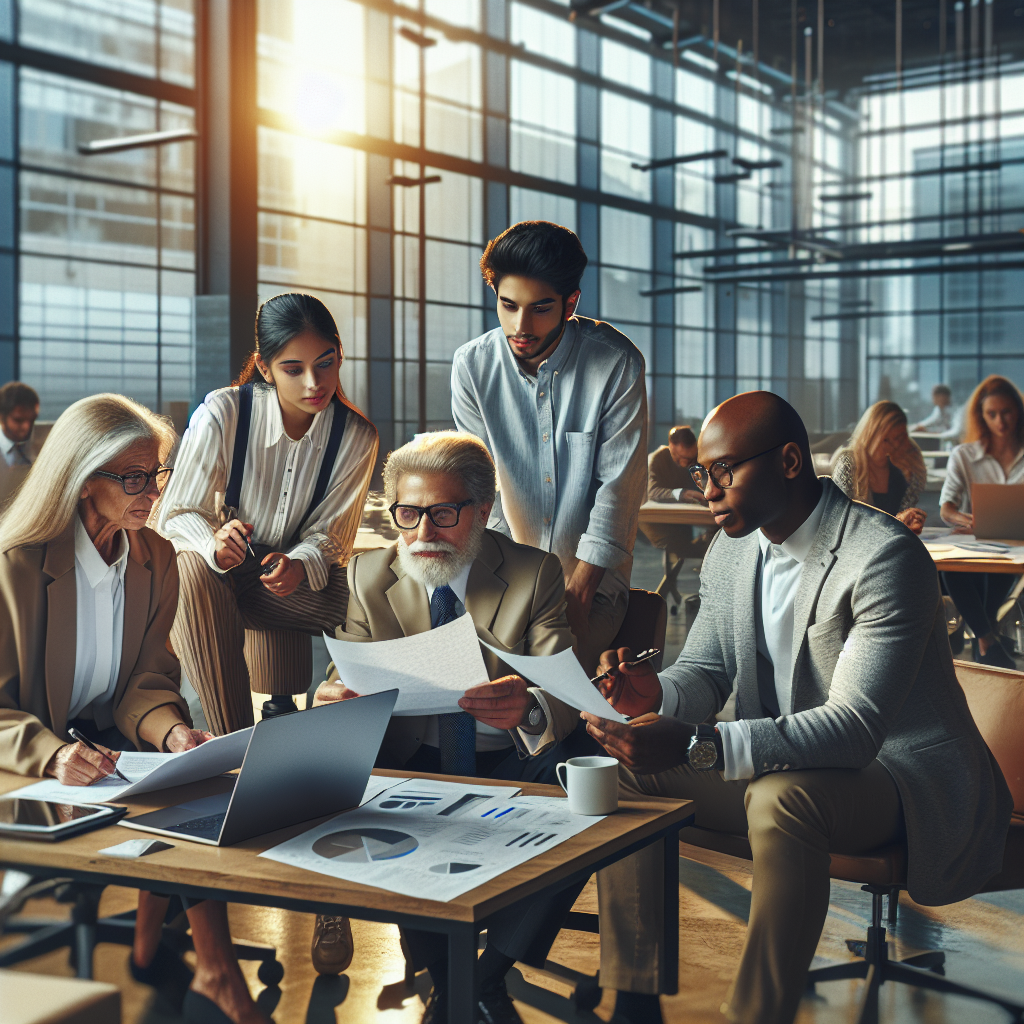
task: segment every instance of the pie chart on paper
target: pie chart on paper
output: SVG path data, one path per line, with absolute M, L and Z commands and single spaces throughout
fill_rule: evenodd
M 410 854 L 418 848 L 418 840 L 406 833 L 388 829 L 364 828 L 332 833 L 321 837 L 314 842 L 312 850 L 315 854 L 328 859 L 364 863 L 394 859 Z
M 449 862 L 434 865 L 429 869 L 432 873 L 443 874 L 459 874 L 475 870 L 481 866 L 480 864 L 459 862 Z

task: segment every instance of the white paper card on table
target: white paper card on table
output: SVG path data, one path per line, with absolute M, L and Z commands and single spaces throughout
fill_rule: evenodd
M 101 854 L 126 859 L 133 859 L 168 849 L 174 849 L 173 844 L 155 840 L 138 839 L 140 840 L 131 840 L 97 851 Z
M 488 675 L 472 618 L 467 614 L 447 624 L 418 634 L 391 640 L 360 643 L 339 640 L 324 634 L 327 647 L 343 685 L 361 695 L 397 688 L 400 694 L 393 713 L 399 715 L 430 715 L 459 711 L 457 701 L 468 688 L 488 682 Z
M 50 778 L 6 795 L 73 804 L 91 804 L 116 801 L 159 790 L 187 784 L 216 776 L 241 766 L 252 731 L 250 727 L 208 741 L 182 753 L 122 752 L 117 762 L 119 768 L 131 782 L 126 783 L 113 774 L 89 786 L 68 786 Z
M 571 648 L 551 656 L 528 656 L 508 653 L 481 641 L 506 664 L 525 679 L 573 707 L 612 721 L 625 722 L 629 720 L 613 708 L 589 680 Z
M 601 817 L 571 815 L 565 798 L 519 797 L 515 788 L 414 779 L 401 783 L 362 807 L 344 813 L 260 855 L 269 859 L 327 875 L 407 895 L 446 902 L 547 851 L 596 823 Z

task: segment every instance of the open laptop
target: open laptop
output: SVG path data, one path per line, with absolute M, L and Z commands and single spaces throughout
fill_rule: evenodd
M 986 484 L 974 483 L 971 490 L 972 509 L 974 520 L 974 536 L 980 540 L 1024 540 L 1024 485 Z
M 224 847 L 313 818 L 359 805 L 400 691 L 394 690 L 353 698 L 258 722 L 254 728 L 233 790 L 125 819 L 120 824 L 145 831 Z

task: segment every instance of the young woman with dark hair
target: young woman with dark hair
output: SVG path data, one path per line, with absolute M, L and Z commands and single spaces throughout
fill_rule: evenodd
M 192 416 L 175 463 L 175 474 L 160 503 L 157 527 L 177 548 L 182 597 L 170 640 L 200 698 L 210 729 L 219 735 L 253 724 L 249 671 L 266 674 L 266 662 L 288 661 L 293 644 L 297 663 L 308 663 L 306 635 L 331 631 L 344 620 L 347 591 L 344 569 L 361 517 L 377 449 L 377 430 L 345 397 L 338 381 L 343 349 L 333 317 L 320 300 L 307 294 L 285 293 L 262 303 L 256 318 L 256 347 L 235 385 L 210 393 Z M 246 644 L 245 630 L 271 631 L 261 648 Z
M 971 484 L 1024 484 L 1024 401 L 1014 384 L 1002 376 L 992 375 L 981 382 L 968 401 L 964 411 L 964 442 L 951 451 L 940 499 L 940 513 L 943 520 L 958 532 L 971 533 L 974 528 L 971 500 Z M 996 616 L 1014 581 L 1014 577 L 1007 574 L 950 572 L 941 574 L 947 591 L 975 635 L 975 657 L 982 663 L 1005 668 L 1016 668 L 1015 663 L 999 637 Z

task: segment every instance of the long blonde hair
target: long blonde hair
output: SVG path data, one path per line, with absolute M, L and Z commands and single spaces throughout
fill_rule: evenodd
M 850 495 L 855 501 L 870 501 L 869 468 L 869 455 L 880 441 L 896 426 L 907 427 L 908 418 L 900 406 L 890 401 L 879 401 L 868 408 L 857 423 L 847 448 L 840 450 L 850 452 L 854 461 L 854 494 Z M 908 438 L 908 444 L 891 454 L 890 461 L 901 471 L 908 482 L 914 479 L 923 482 L 928 476 L 920 449 L 913 440 Z
M 82 399 L 69 406 L 56 421 L 18 494 L 0 517 L 0 551 L 46 544 L 62 534 L 72 521 L 84 484 L 93 473 L 137 443 L 156 440 L 163 460 L 176 442 L 176 434 L 167 421 L 131 399 L 117 394 L 99 394 Z

